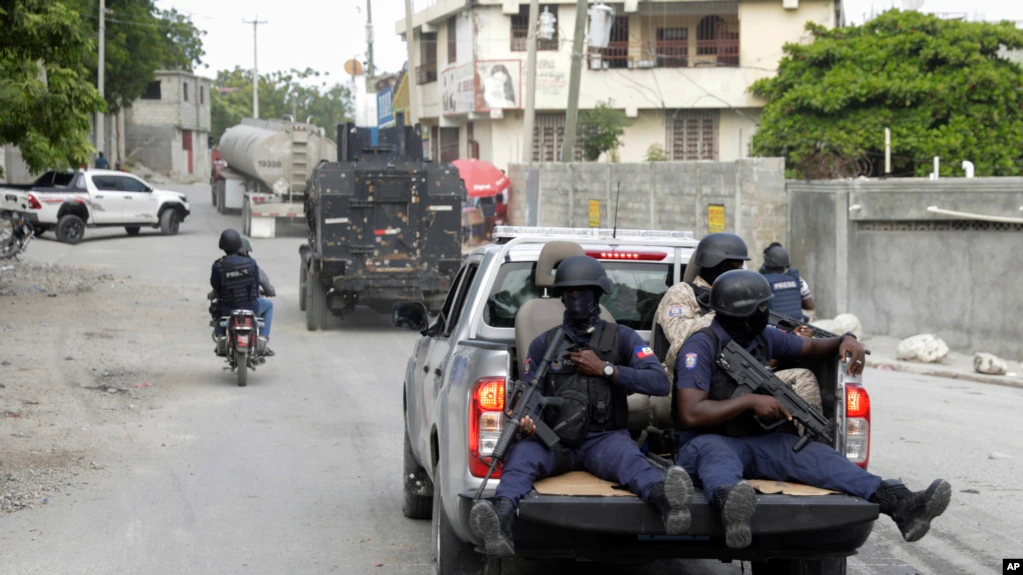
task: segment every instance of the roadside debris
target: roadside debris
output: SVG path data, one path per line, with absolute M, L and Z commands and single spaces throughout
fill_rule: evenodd
M 948 355 L 950 350 L 947 344 L 935 335 L 931 334 L 920 334 L 903 340 L 899 343 L 897 351 L 896 358 L 905 361 L 916 361 L 926 363 L 939 363 Z
M 1008 365 L 1006 361 L 990 353 L 979 352 L 974 354 L 973 364 L 974 370 L 981 374 L 1000 375 L 1005 375 L 1008 370 Z
M 863 331 L 862 324 L 855 315 L 847 313 L 836 316 L 834 319 L 825 319 L 812 322 L 815 327 L 837 334 L 850 333 L 860 339 L 863 337 Z

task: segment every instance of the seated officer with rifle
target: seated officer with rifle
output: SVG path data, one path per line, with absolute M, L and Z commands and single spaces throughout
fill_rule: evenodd
M 823 339 L 802 338 L 768 326 L 769 312 L 767 303 L 773 296 L 769 282 L 761 274 L 746 270 L 733 270 L 720 275 L 713 284 L 708 305 L 718 313 L 711 325 L 688 337 L 677 356 L 673 417 L 679 430 L 679 449 L 676 460 L 693 478 L 720 511 L 729 548 L 745 548 L 752 543 L 751 523 L 756 504 L 755 492 L 743 477 L 797 482 L 851 494 L 879 504 L 881 513 L 892 516 L 906 541 L 916 541 L 926 534 L 932 520 L 943 512 L 950 501 L 951 489 L 947 481 L 937 478 L 925 491 L 911 492 L 898 480 L 885 480 L 860 468 L 830 446 L 810 438 L 829 439 L 831 423 L 763 366 L 771 360 L 846 358 L 849 372 L 855 376 L 863 370 L 864 347 L 851 335 Z M 795 418 L 806 427 L 806 437 L 797 437 L 791 424 Z
M 583 469 L 602 479 L 619 483 L 659 510 L 669 535 L 683 534 L 690 525 L 689 509 L 694 491 L 690 478 L 680 467 L 672 466 L 665 474 L 652 465 L 629 435 L 627 396 L 631 392 L 663 397 L 670 394 L 670 381 L 652 350 L 634 330 L 600 320 L 600 296 L 611 292 L 611 283 L 602 265 L 591 257 L 580 255 L 567 258 L 557 267 L 553 290 L 566 306 L 562 325 L 537 337 L 530 345 L 522 379 L 509 397 L 504 432 L 493 452 L 492 468 L 503 458 L 503 471 L 493 500 L 479 500 L 488 474 L 470 514 L 470 525 L 475 535 L 483 540 L 487 554 L 505 557 L 513 555 L 512 526 L 519 502 L 532 488 L 535 480 Z M 510 443 L 518 430 L 526 438 Z

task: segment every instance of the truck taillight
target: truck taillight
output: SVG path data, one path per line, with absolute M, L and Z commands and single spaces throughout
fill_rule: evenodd
M 38 210 L 42 209 L 42 205 L 38 200 L 33 194 L 28 194 L 27 199 L 29 203 L 29 209 Z
M 667 252 L 653 251 L 626 251 L 604 250 L 588 250 L 585 254 L 596 259 L 613 260 L 650 261 L 661 261 L 667 256 Z
M 870 404 L 869 395 L 863 387 L 852 385 L 846 385 L 846 446 L 845 450 L 847 458 L 862 468 L 866 469 L 869 461 L 870 435 Z
M 469 471 L 473 476 L 482 477 L 486 475 L 489 464 L 480 459 L 491 454 L 499 439 L 503 428 L 503 413 L 506 393 L 505 388 L 506 381 L 504 377 L 481 378 L 475 383 L 469 416 Z M 499 466 L 491 478 L 499 478 L 501 471 Z

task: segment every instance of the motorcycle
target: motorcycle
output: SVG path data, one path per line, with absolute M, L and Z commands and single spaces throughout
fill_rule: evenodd
M 217 356 L 226 358 L 230 371 L 236 371 L 238 386 L 247 386 L 248 370 L 254 370 L 265 363 L 266 338 L 259 334 L 264 322 L 253 311 L 243 309 L 235 310 L 228 316 L 219 316 L 220 306 L 215 294 L 210 294 L 211 305 L 210 310 L 212 316 L 217 318 L 210 322 L 211 327 L 220 327 L 223 331 L 222 335 L 217 335 L 216 328 L 211 336 L 216 344 L 215 352 Z
M 8 259 L 12 258 L 16 259 L 19 254 L 27 250 L 27 246 L 36 235 L 33 225 L 23 217 L 16 216 L 16 217 L 9 219 L 9 227 L 5 227 L 0 233 L 0 259 Z

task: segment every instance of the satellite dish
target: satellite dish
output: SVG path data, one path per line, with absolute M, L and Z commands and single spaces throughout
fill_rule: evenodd
M 358 60 L 352 59 L 348 59 L 344 64 L 344 69 L 346 73 L 353 76 L 362 74 L 363 70 L 362 64 Z

